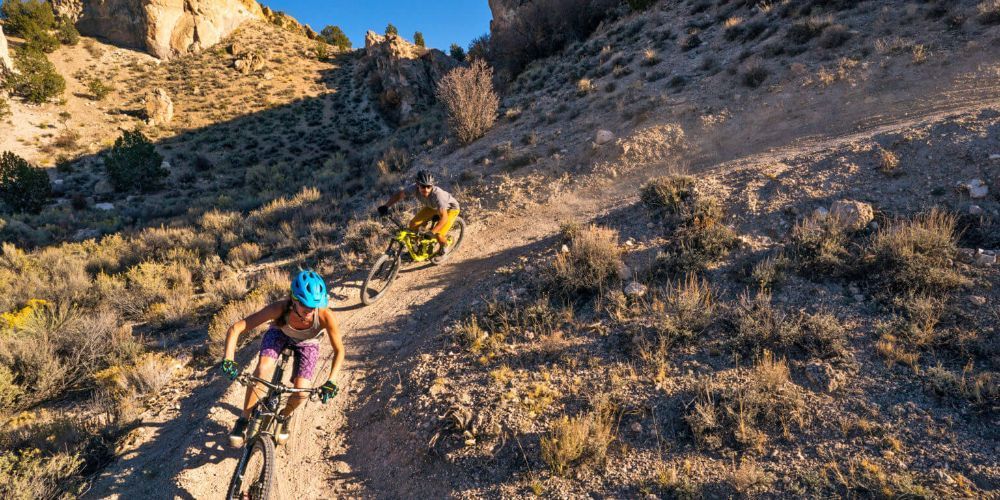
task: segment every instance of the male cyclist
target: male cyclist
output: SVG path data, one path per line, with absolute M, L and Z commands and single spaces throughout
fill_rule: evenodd
M 299 273 L 292 279 L 289 297 L 272 303 L 232 325 L 227 333 L 224 359 L 220 368 L 229 379 L 236 379 L 240 371 L 234 359 L 239 335 L 268 321 L 272 324 L 263 336 L 257 365 L 254 374 L 258 378 L 270 380 L 274 372 L 277 360 L 282 350 L 287 347 L 292 349 L 295 357 L 293 378 L 294 388 L 309 388 L 319 360 L 320 338 L 325 332 L 336 355 L 325 383 L 320 387 L 320 397 L 324 404 L 339 391 L 332 377 L 343 362 L 345 354 L 340 334 L 328 307 L 327 285 L 317 273 L 307 270 Z M 229 434 L 231 446 L 242 446 L 249 416 L 263 391 L 251 383 L 247 388 L 242 414 Z M 291 395 L 277 418 L 279 424 L 277 438 L 279 444 L 286 442 L 289 436 L 289 423 L 291 414 L 306 399 L 306 393 L 296 393 Z
M 423 169 L 417 173 L 415 184 L 399 191 L 390 197 L 386 204 L 378 207 L 378 215 L 385 216 L 389 211 L 389 207 L 412 194 L 421 202 L 422 208 L 409 222 L 409 229 L 415 231 L 426 222 L 437 219 L 430 231 L 439 243 L 438 253 L 430 260 L 435 264 L 441 263 L 446 257 L 450 249 L 447 240 L 446 236 L 461 211 L 458 202 L 450 193 L 435 185 L 435 178 L 431 173 Z

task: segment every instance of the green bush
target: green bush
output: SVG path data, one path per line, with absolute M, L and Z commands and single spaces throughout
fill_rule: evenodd
M 426 46 L 424 36 L 422 32 L 416 31 L 413 36 L 414 40 L 414 44 L 420 47 L 424 47 Z
M 60 42 L 66 45 L 74 46 L 80 41 L 80 34 L 73 24 L 67 21 L 63 21 L 59 26 L 57 35 Z
M 48 176 L 43 170 L 32 166 L 24 159 L 11 152 L 4 152 L 0 157 L 0 200 L 16 211 L 37 212 L 44 206 L 47 200 L 51 195 L 51 188 Z
M 56 23 L 54 14 L 50 4 L 44 0 L 4 0 L 0 11 L 5 19 L 4 27 L 9 33 L 27 38 L 34 33 L 54 28 Z
M 385 35 L 393 35 L 398 36 L 398 29 L 392 23 L 388 23 L 385 29 Z
M 111 185 L 118 191 L 126 191 L 135 189 L 143 192 L 147 192 L 155 189 L 159 186 L 161 180 L 170 173 L 161 166 L 163 158 L 156 150 L 153 144 L 138 130 L 133 131 L 126 131 L 117 140 L 105 159 L 105 168 Z
M 0 455 L 0 497 L 9 499 L 60 498 L 66 488 L 66 484 L 80 469 L 84 461 L 75 454 L 58 453 L 52 456 L 45 456 L 36 448 L 13 451 Z
M 453 43 L 450 47 L 449 52 L 450 56 L 455 59 L 461 62 L 465 62 L 466 55 L 464 49 L 460 45 Z
M 327 26 L 320 32 L 320 36 L 328 43 L 343 50 L 348 50 L 352 48 L 352 43 L 339 26 Z
M 44 53 L 38 50 L 28 49 L 19 51 L 15 54 L 15 65 L 20 73 L 8 77 L 7 85 L 13 94 L 17 95 L 34 104 L 42 104 L 52 97 L 62 94 L 65 89 L 65 79 L 58 74 L 54 66 L 46 57 Z
M 8 100 L 4 97 L 0 95 L 0 121 L 2 121 L 9 117 L 12 114 Z
M 87 87 L 96 100 L 102 100 L 115 89 L 114 87 L 105 83 L 98 78 L 93 78 L 87 82 Z

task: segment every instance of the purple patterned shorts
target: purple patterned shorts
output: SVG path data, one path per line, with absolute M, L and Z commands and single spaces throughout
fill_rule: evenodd
M 260 356 L 278 359 L 280 353 L 287 345 L 294 353 L 294 377 L 312 379 L 319 359 L 319 342 L 297 343 L 276 328 L 269 328 L 263 336 L 260 351 Z

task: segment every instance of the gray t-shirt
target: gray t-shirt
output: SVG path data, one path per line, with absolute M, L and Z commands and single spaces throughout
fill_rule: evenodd
M 419 193 L 419 184 L 413 184 L 407 192 L 419 200 L 423 206 L 437 210 L 445 209 L 448 210 L 459 210 L 459 205 L 456 199 L 449 193 L 437 186 L 433 187 L 429 196 L 425 198 Z

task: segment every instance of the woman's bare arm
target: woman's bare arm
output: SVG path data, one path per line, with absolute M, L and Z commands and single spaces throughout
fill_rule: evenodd
M 225 352 L 224 359 L 234 359 L 239 336 L 246 331 L 252 330 L 265 322 L 277 319 L 282 313 L 287 306 L 287 299 L 272 303 L 230 326 L 227 332 Z

